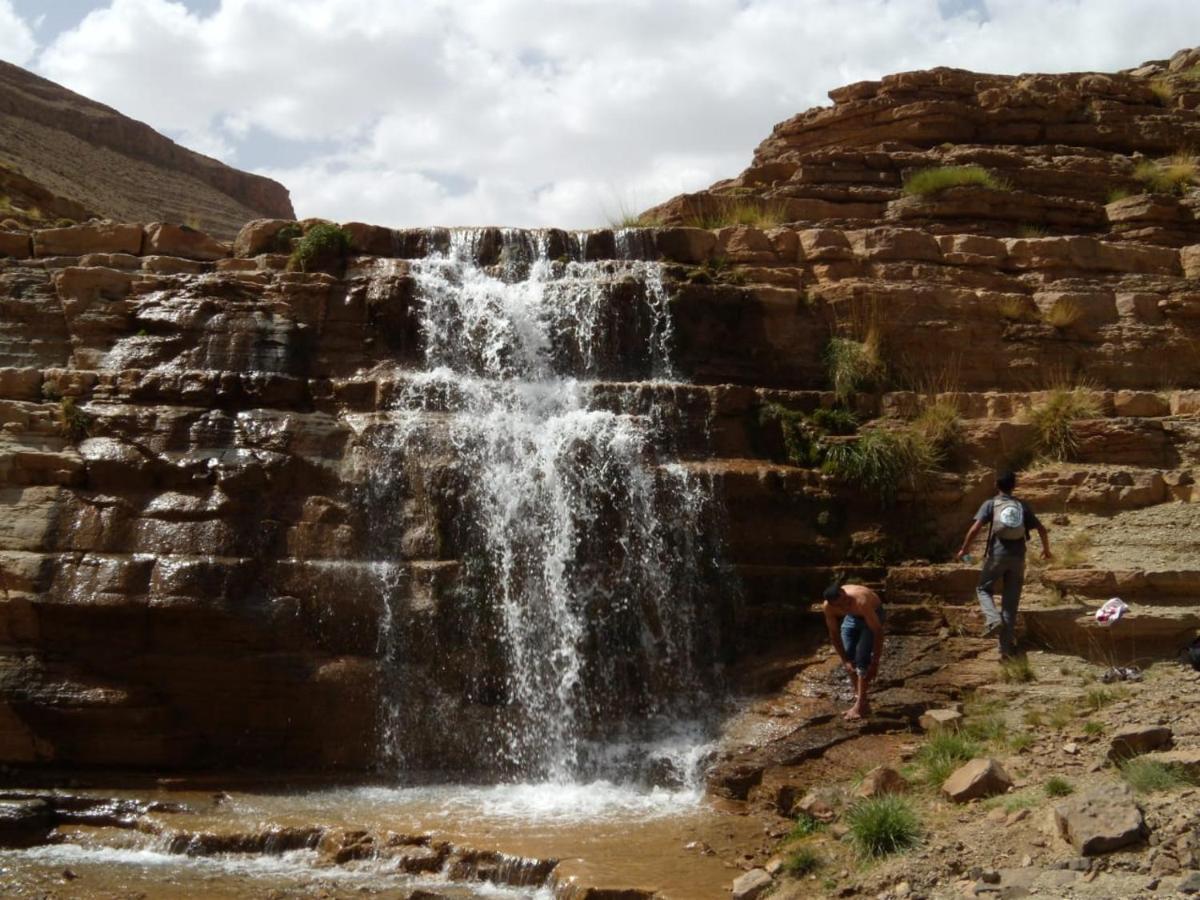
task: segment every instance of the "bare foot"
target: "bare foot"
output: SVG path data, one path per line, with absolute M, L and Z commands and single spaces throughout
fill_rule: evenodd
M 863 719 L 865 711 L 860 709 L 856 706 L 847 711 L 843 715 L 843 720 L 852 721 Z

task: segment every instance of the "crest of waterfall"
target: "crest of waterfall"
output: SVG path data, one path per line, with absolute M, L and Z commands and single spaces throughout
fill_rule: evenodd
M 626 238 L 622 260 L 584 263 L 576 240 L 567 255 L 549 259 L 544 234 L 506 231 L 495 263 L 479 264 L 481 232 L 456 231 L 447 251 L 411 262 L 425 366 L 406 375 L 388 422 L 382 479 L 404 478 L 442 505 L 444 538 L 459 559 L 454 584 L 432 619 L 394 623 L 387 634 L 392 665 L 400 673 L 392 699 L 387 740 L 401 765 L 436 754 L 449 767 L 528 778 L 636 777 L 647 763 L 639 748 L 657 747 L 660 758 L 686 757 L 695 743 L 678 724 L 703 712 L 715 669 L 713 628 L 702 599 L 715 585 L 708 487 L 681 465 L 670 461 L 654 418 L 594 404 L 595 381 L 670 378 L 668 301 L 657 264 L 639 259 L 636 239 Z M 432 652 L 442 679 L 417 675 L 413 660 L 430 657 L 430 641 L 441 648 Z M 461 685 L 458 699 L 446 684 Z

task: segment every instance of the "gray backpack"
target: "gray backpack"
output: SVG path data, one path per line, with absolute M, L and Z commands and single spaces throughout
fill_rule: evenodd
M 1027 538 L 1027 531 L 1024 520 L 1024 511 L 1021 502 L 1009 496 L 1001 495 L 994 500 L 992 523 L 992 535 L 1005 540 L 1023 540 Z

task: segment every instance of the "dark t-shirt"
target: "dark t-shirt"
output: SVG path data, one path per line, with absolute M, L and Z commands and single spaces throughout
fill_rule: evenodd
M 1024 556 L 1026 552 L 1026 544 L 1032 531 L 1036 530 L 1040 523 L 1028 504 L 1018 499 L 1023 511 L 1023 521 L 1026 531 L 1026 538 L 1008 540 L 992 535 L 989 555 L 994 557 L 1009 556 Z M 988 527 L 992 521 L 996 498 L 989 498 L 981 506 L 974 519 Z

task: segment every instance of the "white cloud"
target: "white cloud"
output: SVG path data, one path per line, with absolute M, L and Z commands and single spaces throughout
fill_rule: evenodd
M 399 225 L 473 223 L 595 225 L 621 206 L 636 209 L 739 172 L 774 123 L 822 101 L 830 87 L 895 71 L 945 64 L 1004 72 L 1123 68 L 1172 53 L 1186 36 L 1200 34 L 1200 4 L 1181 0 L 991 0 L 980 17 L 977 3 L 930 0 L 558 0 L 492 0 L 385 3 L 368 0 L 226 0 L 207 17 L 168 0 L 114 0 L 53 41 L 37 63 L 47 76 L 233 162 L 261 136 L 336 148 L 269 172 L 290 187 L 299 213 Z M 944 19 L 942 8 L 966 10 Z
M 37 47 L 31 28 L 16 12 L 9 0 L 0 0 L 0 59 L 18 65 L 24 66 L 32 59 Z

